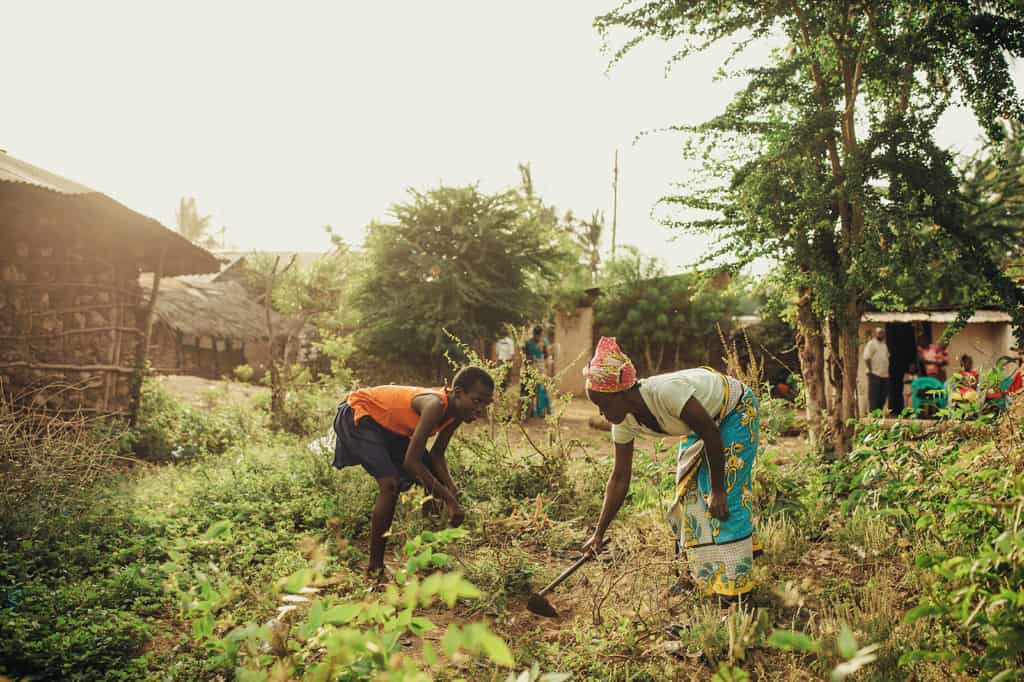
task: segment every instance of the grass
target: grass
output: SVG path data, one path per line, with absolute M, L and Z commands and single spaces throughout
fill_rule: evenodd
M 882 449 L 896 466 L 888 478 L 865 479 L 871 457 L 826 467 L 794 439 L 784 439 L 761 452 L 756 490 L 766 556 L 754 564 L 758 587 L 748 608 L 723 611 L 695 592 L 671 593 L 680 566 L 661 515 L 672 474 L 672 453 L 650 442 L 638 449 L 633 490 L 609 535 L 613 543 L 607 559 L 586 566 L 550 595 L 562 618 L 544 621 L 525 611 L 525 598 L 564 568 L 596 519 L 611 459 L 606 433 L 552 425 L 535 431 L 530 440 L 481 425 L 452 443 L 450 463 L 468 504 L 467 535 L 444 549 L 457 569 L 482 591 L 478 599 L 459 599 L 452 610 L 430 605 L 421 611 L 439 627 L 404 646 L 404 656 L 439 679 L 503 680 L 508 669 L 461 654 L 435 667 L 425 661 L 424 645 L 438 649 L 446 626 L 483 620 L 510 645 L 517 667 L 571 673 L 576 680 L 705 680 L 738 668 L 756 680 L 800 680 L 827 677 L 849 657 L 847 633 L 859 648 L 878 643 L 855 679 L 969 680 L 982 670 L 960 670 L 959 660 L 900 659 L 913 650 L 969 652 L 979 647 L 947 621 L 907 620 L 904 614 L 944 584 L 928 566 L 917 567 L 921 553 L 962 550 L 992 539 L 999 528 L 978 528 L 949 502 L 982 494 L 1007 500 L 1013 489 L 988 473 L 996 466 L 984 440 L 961 444 L 946 459 L 964 468 L 944 493 L 932 479 L 929 507 L 913 486 L 917 475 L 941 477 L 942 466 L 927 464 L 951 446 L 941 440 L 909 447 L 899 434 Z M 0 550 L 0 674 L 58 680 L 228 680 L 234 673 L 193 630 L 197 615 L 181 604 L 181 594 L 214 595 L 215 636 L 271 619 L 280 605 L 281 580 L 311 566 L 317 553 L 325 594 L 334 599 L 371 599 L 361 576 L 375 483 L 359 469 L 335 470 L 301 438 L 255 430 L 218 453 L 198 452 L 192 460 L 136 467 L 110 475 L 68 500 L 57 513 L 42 504 L 4 513 Z M 396 568 L 406 541 L 441 527 L 438 520 L 421 516 L 416 491 L 403 495 L 390 538 L 389 564 Z M 945 536 L 915 521 L 940 509 Z M 807 638 L 785 646 L 780 631 Z M 901 456 L 914 476 L 900 476 Z M 907 513 L 908 500 L 921 507 Z

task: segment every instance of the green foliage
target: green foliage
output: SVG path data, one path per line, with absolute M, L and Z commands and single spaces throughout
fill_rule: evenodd
M 848 625 L 844 624 L 834 643 L 834 648 L 840 659 L 831 670 L 830 677 L 831 682 L 839 682 L 878 659 L 874 652 L 880 647 L 877 643 L 860 648 Z M 767 640 L 767 645 L 783 650 L 817 654 L 825 648 L 821 642 L 801 632 L 785 630 L 775 630 Z
M 864 426 L 859 445 L 845 462 L 838 463 L 833 474 L 836 492 L 844 497 L 843 507 L 848 510 L 867 509 L 898 524 L 913 540 L 934 548 L 920 553 L 916 561 L 918 569 L 929 569 L 937 577 L 921 604 L 907 613 L 907 622 L 929 617 L 944 625 L 930 638 L 935 650 L 925 648 L 903 653 L 901 665 L 911 666 L 920 661 L 956 657 L 965 668 L 988 675 L 1016 672 L 1024 649 L 1024 596 L 1016 591 L 1022 579 L 1016 556 L 1024 545 L 1024 537 L 1017 528 L 1024 487 L 1019 475 L 1009 478 L 1001 467 L 986 466 L 995 450 L 992 442 L 962 450 L 958 437 L 943 440 L 913 423 L 884 428 L 879 422 Z M 946 632 L 959 633 L 964 646 L 950 652 Z M 979 656 L 970 643 L 984 641 L 984 654 Z
M 563 617 L 555 638 L 521 610 L 525 598 L 574 559 L 599 506 L 612 462 L 605 433 L 586 431 L 559 416 L 564 400 L 556 397 L 555 416 L 526 428 L 494 416 L 459 431 L 448 460 L 468 515 L 463 530 L 439 530 L 443 520 L 421 514 L 422 492 L 403 494 L 388 543 L 394 584 L 372 592 L 361 573 L 376 483 L 358 469 L 333 470 L 327 454 L 286 433 L 257 430 L 224 453 L 107 478 L 54 508 L 19 508 L 0 529 L 0 675 L 73 680 L 322 679 L 498 679 L 525 680 L 564 679 L 541 669 L 567 670 L 577 679 L 672 679 L 682 668 L 702 679 L 855 679 L 949 679 L 962 664 L 966 673 L 989 677 L 1016 666 L 1019 625 L 1016 562 L 1022 542 L 1015 525 L 1024 497 L 1018 474 L 1021 453 L 985 436 L 992 427 L 969 423 L 958 433 L 867 423 L 852 454 L 825 470 L 812 455 L 780 443 L 759 454 L 753 499 L 766 555 L 754 563 L 758 585 L 750 603 L 725 613 L 700 595 L 665 591 L 679 565 L 659 520 L 673 487 L 672 443 L 640 444 L 634 458 L 631 491 L 612 528 L 608 560 L 589 563 L 551 596 Z
M 668 276 L 656 259 L 643 257 L 634 247 L 623 247 L 615 260 L 608 262 L 602 274 L 602 294 L 595 304 L 596 327 L 600 334 L 615 337 L 633 358 L 644 375 L 655 374 L 668 368 L 676 369 L 685 365 L 702 365 L 717 362 L 715 337 L 717 324 L 728 330 L 733 316 L 739 312 L 740 298 L 735 290 L 713 287 L 696 275 L 682 275 Z
M 981 656 L 970 650 L 962 651 L 958 656 L 962 665 L 996 679 L 1015 679 L 1024 673 L 1024 588 L 1024 571 L 1018 558 L 1024 549 L 1024 532 L 1019 527 L 1024 501 L 1022 484 L 1018 479 L 1016 495 L 1009 506 L 980 503 L 997 519 L 994 530 L 1002 530 L 994 539 L 984 541 L 976 548 L 947 558 L 944 553 L 926 554 L 918 557 L 917 567 L 930 570 L 937 576 L 931 592 L 920 605 L 908 611 L 906 618 L 909 623 L 924 618 L 934 619 L 950 629 L 959 632 L 967 641 L 981 644 Z M 906 664 L 922 658 L 943 656 L 947 651 L 909 651 L 902 659 Z
M 185 460 L 224 452 L 236 444 L 243 442 L 257 430 L 259 421 L 257 416 L 242 408 L 223 407 L 211 409 L 202 409 L 179 402 L 155 379 L 150 378 L 143 381 L 137 424 L 130 434 L 131 448 L 138 457 L 151 461 Z
M 782 39 L 765 63 L 742 69 L 722 69 L 719 75 L 744 78 L 744 84 L 724 110 L 709 120 L 676 126 L 686 137 L 684 152 L 702 171 L 661 202 L 671 213 L 664 221 L 672 227 L 711 236 L 715 245 L 703 260 L 743 265 L 765 257 L 781 263 L 788 287 L 803 290 L 822 324 L 828 322 L 837 342 L 833 358 L 841 405 L 830 422 L 837 449 L 846 453 L 851 433 L 845 420 L 856 413 L 857 327 L 866 306 L 901 307 L 957 286 L 966 289 L 964 305 L 973 308 L 994 294 L 1014 314 L 1018 332 L 1024 335 L 1024 292 L 1007 277 L 983 241 L 996 231 L 970 219 L 949 152 L 937 146 L 933 131 L 958 93 L 972 106 L 979 122 L 995 140 L 1003 137 L 1002 116 L 1020 120 L 1024 109 L 1006 56 L 1024 56 L 1024 10 L 1017 4 L 889 2 L 860 5 L 841 0 L 812 3 L 628 0 L 594 21 L 606 39 L 625 31 L 625 42 L 613 55 L 613 63 L 644 42 L 668 42 L 674 47 L 673 63 L 720 44 L 732 45 L 727 65 L 753 44 Z
M 236 625 L 232 618 L 218 616 L 233 590 L 231 579 L 222 577 L 215 585 L 204 572 L 195 571 L 190 585 L 183 589 L 181 576 L 168 583 L 186 618 L 193 619 L 193 638 L 212 653 L 211 666 L 234 671 L 237 678 L 266 679 L 266 675 L 286 673 L 289 677 L 310 680 L 337 679 L 339 674 L 347 680 L 370 680 L 387 671 L 391 680 L 428 680 L 427 670 L 447 667 L 431 644 L 423 642 L 425 666 L 403 654 L 403 639 L 420 637 L 438 627 L 420 611 L 439 601 L 451 609 L 458 601 L 478 598 L 482 594 L 458 572 L 433 571 L 450 567 L 451 558 L 439 550 L 467 534 L 458 528 L 425 533 L 408 540 L 402 550 L 406 563 L 383 593 L 371 593 L 360 601 L 320 597 L 317 585 L 323 581 L 324 551 L 313 548 L 313 567 L 298 570 L 283 582 L 285 592 L 309 596 L 288 596 L 269 626 Z M 485 657 L 500 667 L 512 667 L 515 661 L 507 644 L 484 623 L 463 624 L 451 623 L 440 642 L 442 655 L 452 661 L 461 653 Z
M 410 190 L 409 202 L 392 206 L 393 222 L 370 224 L 365 245 L 366 268 L 353 300 L 360 313 L 359 346 L 368 353 L 438 378 L 445 369 L 437 359 L 455 350 L 444 330 L 473 343 L 500 337 L 508 324 L 521 326 L 546 310 L 546 289 L 555 278 L 557 265 L 565 256 L 557 240 L 555 216 L 528 193 L 511 191 L 488 195 L 472 187 L 442 187 L 425 192 Z
M 148 668 L 148 658 L 140 653 L 152 633 L 151 619 L 162 610 L 163 553 L 155 537 L 160 531 L 154 524 L 135 515 L 128 500 L 101 492 L 102 507 L 94 509 L 91 490 L 63 502 L 58 512 L 37 506 L 21 506 L 14 515 L 5 508 L 0 525 L 0 675 L 67 680 L 119 680 L 140 679 Z
M 302 348 L 325 350 L 331 359 L 331 369 L 342 373 L 336 379 L 347 384 L 351 377 L 345 372 L 344 361 L 347 356 L 339 330 L 351 319 L 341 303 L 351 292 L 355 260 L 344 241 L 334 235 L 329 226 L 325 229 L 332 237 L 334 251 L 321 257 L 305 268 L 296 266 L 294 257 L 283 263 L 280 257 L 265 253 L 252 253 L 247 258 L 247 276 L 249 287 L 264 296 L 265 304 L 269 301 L 273 310 L 267 310 L 267 336 L 270 340 L 271 352 L 269 371 L 271 425 L 276 429 L 305 434 L 309 425 L 298 411 L 306 405 L 295 405 L 295 395 L 310 382 L 310 369 L 298 361 Z M 314 334 L 320 334 L 320 344 L 314 341 Z
M 309 437 L 324 435 L 330 429 L 339 402 L 347 392 L 349 384 L 343 382 L 336 377 L 321 377 L 320 381 L 313 382 L 307 369 L 294 369 L 289 378 L 289 386 L 280 399 L 276 415 L 272 420 L 274 428 L 296 435 Z M 262 395 L 253 402 L 255 406 L 270 413 L 272 409 L 272 396 Z M 346 378 L 343 372 L 341 379 Z

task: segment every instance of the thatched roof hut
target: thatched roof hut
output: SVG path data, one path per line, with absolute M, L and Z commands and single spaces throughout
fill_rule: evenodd
M 205 282 L 193 280 L 169 279 L 162 282 L 154 310 L 154 326 L 149 358 L 154 371 L 216 378 L 229 373 L 238 365 L 249 364 L 259 373 L 270 359 L 265 306 L 249 297 L 243 286 L 233 282 Z M 287 319 L 272 311 L 275 328 L 287 334 Z M 152 278 L 144 274 L 140 279 L 143 289 L 147 289 Z
M 58 413 L 73 411 L 133 415 L 137 404 L 140 370 L 144 363 L 148 310 L 140 306 L 142 293 L 137 282 L 139 271 L 156 272 L 167 276 L 218 271 L 220 265 L 211 254 L 153 220 L 92 189 L 0 152 L 0 239 L 6 245 L 0 257 L 0 391 L 6 399 L 31 400 L 37 407 Z

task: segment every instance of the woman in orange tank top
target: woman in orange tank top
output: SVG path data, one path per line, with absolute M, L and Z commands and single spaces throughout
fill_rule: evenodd
M 445 459 L 446 448 L 455 430 L 461 423 L 473 421 L 484 412 L 492 399 L 494 383 L 489 374 L 477 367 L 465 367 L 457 373 L 450 388 L 428 388 L 388 385 L 355 390 L 339 406 L 334 423 L 336 440 L 333 465 L 338 468 L 360 465 L 378 481 L 379 491 L 371 514 L 370 557 L 366 574 L 380 578 L 384 570 L 385 536 L 391 525 L 399 493 L 419 482 L 435 498 L 445 503 L 451 525 L 459 526 L 464 517 Z M 437 435 L 431 450 L 426 449 L 427 438 Z

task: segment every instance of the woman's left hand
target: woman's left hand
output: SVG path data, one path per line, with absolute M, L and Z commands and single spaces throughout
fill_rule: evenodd
M 707 502 L 710 513 L 714 518 L 720 521 L 724 521 L 728 519 L 729 513 L 727 503 L 727 495 L 724 489 L 717 490 L 713 489 L 709 495 Z

